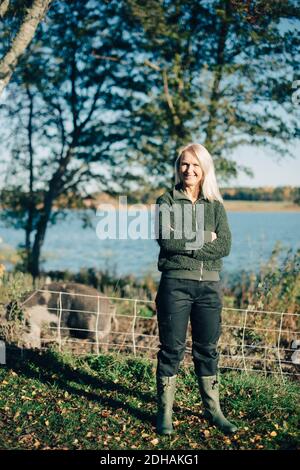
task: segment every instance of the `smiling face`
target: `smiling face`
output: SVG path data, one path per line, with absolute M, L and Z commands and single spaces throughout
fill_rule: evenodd
M 203 176 L 203 172 L 201 168 L 200 163 L 196 156 L 190 151 L 187 150 L 182 153 L 180 160 L 179 171 L 180 178 L 183 183 L 184 187 L 196 187 L 200 185 Z

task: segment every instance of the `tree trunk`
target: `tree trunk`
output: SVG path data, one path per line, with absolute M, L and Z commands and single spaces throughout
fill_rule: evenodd
M 33 230 L 33 218 L 35 207 L 33 191 L 33 181 L 34 177 L 33 172 L 33 157 L 34 155 L 32 142 L 33 126 L 33 97 L 30 91 L 29 87 L 27 87 L 27 93 L 29 100 L 29 115 L 27 131 L 28 135 L 28 142 L 29 164 L 29 193 L 28 210 L 28 214 L 27 223 L 25 229 L 25 239 L 26 261 L 26 270 L 28 271 L 30 267 L 31 249 L 31 245 L 30 236 Z
M 44 207 L 39 220 L 37 226 L 35 237 L 31 252 L 31 256 L 29 258 L 29 264 L 28 262 L 29 271 L 34 279 L 39 276 L 40 272 L 40 260 L 41 250 L 45 237 L 47 227 L 51 214 L 54 200 L 55 196 L 50 189 L 45 196 Z
M 44 16 L 52 0 L 34 0 L 31 7 L 28 9 L 23 21 L 18 32 L 13 40 L 10 48 L 5 55 L 0 61 L 0 95 L 2 94 L 4 87 L 8 84 L 19 58 L 23 53 L 31 41 L 40 22 Z M 7 11 L 3 9 L 3 15 Z
M 74 59 L 72 63 L 72 78 L 71 76 L 72 86 L 71 107 L 72 111 L 73 121 L 72 140 L 65 155 L 60 158 L 58 169 L 56 171 L 53 175 L 49 183 L 49 189 L 45 194 L 43 208 L 40 213 L 40 218 L 38 222 L 34 241 L 31 253 L 29 271 L 32 275 L 34 279 L 40 275 L 40 259 L 41 249 L 44 242 L 47 226 L 50 219 L 54 200 L 61 194 L 67 182 L 64 179 L 68 166 L 73 156 L 74 150 L 77 146 L 80 132 L 82 131 L 83 125 L 78 126 L 78 118 L 76 85 L 76 63 Z M 75 59 L 75 50 L 73 54 Z M 92 117 L 90 113 L 89 118 Z
M 74 148 L 77 144 L 78 137 L 77 132 L 74 132 L 73 137 L 73 141 L 69 148 L 65 157 L 61 159 L 58 169 L 53 175 L 49 184 L 49 188 L 44 197 L 44 203 L 37 226 L 35 237 L 31 253 L 30 262 L 30 267 L 29 271 L 32 275 L 34 279 L 40 275 L 40 268 L 39 268 L 41 249 L 44 241 L 48 223 L 50 219 L 55 198 L 61 194 L 65 185 L 63 178 L 73 154 Z

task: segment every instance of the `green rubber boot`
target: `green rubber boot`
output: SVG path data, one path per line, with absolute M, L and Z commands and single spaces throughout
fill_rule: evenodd
M 173 433 L 172 417 L 173 409 L 173 405 L 176 386 L 176 381 L 177 375 L 169 377 L 166 376 L 162 377 L 156 377 L 157 383 L 157 404 L 158 408 L 157 419 L 157 433 L 164 435 L 169 435 Z
M 205 410 L 204 415 L 209 421 L 209 422 L 217 427 L 226 434 L 232 434 L 236 432 L 237 428 L 234 424 L 230 423 L 224 416 L 221 410 L 219 400 L 219 385 L 218 380 L 216 375 L 214 376 L 198 376 L 198 380 L 199 388 Z

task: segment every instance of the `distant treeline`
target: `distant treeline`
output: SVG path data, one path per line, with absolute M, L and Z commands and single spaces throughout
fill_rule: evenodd
M 256 201 L 280 201 L 278 202 L 286 201 L 298 204 L 300 205 L 300 187 L 284 186 L 278 187 L 259 187 L 255 188 L 247 187 L 240 187 L 220 188 L 220 191 L 224 200 L 233 200 Z M 135 203 L 140 202 L 153 204 L 156 198 L 169 188 L 164 188 L 153 190 L 149 188 L 145 191 L 136 191 L 128 195 L 128 203 Z
M 300 187 L 283 186 L 281 187 L 265 187 L 251 188 L 247 187 L 227 188 L 219 188 L 224 200 L 262 201 L 283 201 L 295 203 L 300 205 Z M 86 207 L 96 206 L 100 203 L 117 203 L 118 199 L 118 194 L 99 193 L 95 192 L 88 195 L 82 196 L 75 195 L 71 192 L 59 196 L 56 201 L 55 208 L 62 208 L 67 207 L 73 209 L 82 209 Z M 29 193 L 21 190 L 17 192 L 9 189 L 3 189 L 0 193 L 0 208 L 13 209 L 25 215 L 27 206 L 29 199 Z M 127 204 L 133 204 L 137 203 L 150 204 L 154 204 L 156 199 L 169 188 L 165 187 L 160 189 L 156 189 L 148 188 L 143 190 L 133 191 L 130 193 L 122 194 L 127 196 Z M 42 205 L 42 195 L 41 191 L 36 191 L 34 195 L 36 201 L 39 201 Z
M 221 188 L 221 193 L 224 200 L 235 200 L 258 201 L 290 201 L 295 203 L 300 204 L 300 187 L 282 186 L 280 187 L 265 187 L 251 188 L 247 187 L 229 188 Z
M 224 200 L 262 201 L 269 201 L 288 202 L 295 203 L 300 205 L 300 187 L 284 186 L 279 187 L 262 187 L 254 188 L 246 187 L 220 188 L 221 194 Z M 149 188 L 137 190 L 127 194 L 127 203 L 130 204 L 140 203 L 147 204 L 153 204 L 158 197 L 170 188 L 166 187 L 158 189 Z M 111 195 L 101 193 L 103 194 L 95 193 L 90 196 L 94 199 L 94 202 L 110 202 Z

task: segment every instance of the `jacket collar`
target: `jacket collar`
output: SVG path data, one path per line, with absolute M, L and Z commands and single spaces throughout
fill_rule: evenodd
M 178 183 L 174 186 L 173 191 L 173 199 L 176 200 L 180 200 L 184 199 L 190 201 L 190 200 L 186 194 L 184 193 L 182 183 Z M 205 196 L 204 198 L 202 187 L 198 198 L 197 201 L 201 200 L 205 200 Z

